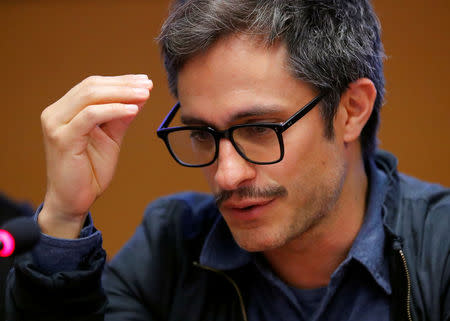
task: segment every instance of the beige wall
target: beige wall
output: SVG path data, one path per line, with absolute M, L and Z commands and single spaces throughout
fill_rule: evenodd
M 41 201 L 45 190 L 45 170 L 39 118 L 42 109 L 64 94 L 71 87 L 90 74 L 111 75 L 130 73 L 148 73 L 156 83 L 151 100 L 130 129 L 124 143 L 116 176 L 111 186 L 92 209 L 96 225 L 103 231 L 105 247 L 111 256 L 131 236 L 147 203 L 158 196 L 182 190 L 207 190 L 205 183 L 198 179 L 200 173 L 196 170 L 181 168 L 174 163 L 155 134 L 156 128 L 174 101 L 169 95 L 162 66 L 154 39 L 168 8 L 168 1 L 112 1 L 2 0 L 0 5 L 0 86 L 2 131 L 0 137 L 0 190 L 17 199 L 28 200 L 37 206 Z M 386 63 L 387 101 L 382 114 L 381 146 L 393 152 L 400 158 L 400 169 L 409 174 L 450 186 L 450 141 L 448 131 L 450 120 L 448 78 L 450 74 L 449 51 L 450 12 L 448 0 L 413 0 L 407 1 L 375 0 L 374 4 L 383 26 L 383 38 L 388 58 Z

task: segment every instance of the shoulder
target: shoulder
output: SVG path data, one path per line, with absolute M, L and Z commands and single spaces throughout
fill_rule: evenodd
M 416 229 L 421 226 L 424 228 L 424 232 L 440 230 L 447 233 L 450 226 L 450 189 L 437 184 L 425 182 L 413 177 L 402 174 L 399 174 L 399 209 L 406 218 L 414 225 Z
M 395 177 L 391 176 L 385 203 L 388 225 L 396 232 L 401 234 L 410 233 L 414 233 L 416 236 L 431 232 L 436 232 L 441 231 L 447 234 L 450 222 L 450 189 L 437 184 L 422 181 L 416 178 L 400 173 L 396 173 Z
M 181 193 L 160 198 L 150 203 L 146 209 L 142 223 L 137 228 L 133 236 L 118 253 L 109 265 L 109 270 L 119 270 L 131 279 L 138 277 L 152 277 L 150 271 L 167 271 L 175 269 L 185 270 L 192 264 L 192 260 L 197 257 L 205 237 L 214 221 L 214 217 L 218 217 L 213 197 L 205 194 L 195 193 Z M 137 264 L 129 264 L 133 261 Z
M 399 175 L 399 181 L 402 194 L 402 198 L 407 200 L 414 201 L 424 201 L 433 205 L 443 205 L 445 204 L 450 205 L 450 189 L 443 186 L 439 184 L 427 182 L 418 179 L 401 173 Z
M 440 320 L 441 311 L 441 300 L 448 291 L 447 287 L 450 281 L 450 239 L 448 235 L 450 227 L 450 189 L 439 185 L 421 181 L 415 178 L 402 174 L 398 174 L 397 187 L 390 190 L 396 200 L 391 203 L 392 207 L 387 209 L 390 226 L 397 238 L 401 242 L 404 255 L 409 272 L 412 288 L 413 303 L 412 307 L 413 313 L 420 319 Z M 398 274 L 399 279 L 401 274 Z
M 377 166 L 387 177 L 388 184 L 387 191 L 384 203 L 385 215 L 385 221 L 390 228 L 397 234 L 402 234 L 408 231 L 421 234 L 428 230 L 426 225 L 435 222 L 440 219 L 444 219 L 447 223 L 450 219 L 450 189 L 435 183 L 426 182 L 399 172 L 397 169 L 397 159 L 390 153 L 383 151 L 378 151 L 375 158 Z M 440 230 L 443 226 L 435 226 Z
M 450 239 L 448 236 L 450 228 L 450 189 L 444 187 L 439 185 L 421 181 L 417 179 L 403 174 L 399 174 L 398 195 L 398 199 L 396 211 L 390 214 L 395 217 L 394 231 L 400 238 L 403 244 L 403 248 L 409 259 L 411 269 L 421 275 L 423 279 L 425 275 L 429 275 L 430 279 L 428 283 L 431 285 L 438 274 L 450 281 L 449 269 L 450 257 Z
M 448 232 L 450 228 L 450 189 L 440 185 L 423 181 L 418 179 L 398 172 L 395 159 L 386 153 L 380 155 L 378 162 L 379 166 L 387 176 L 388 184 L 383 209 L 385 226 L 392 236 L 403 243 L 403 248 L 409 259 L 417 261 L 414 265 L 423 264 L 423 268 L 440 266 L 441 268 L 446 265 L 447 257 L 450 253 L 450 238 L 448 238 Z
M 154 233 L 158 233 L 158 230 L 164 230 L 169 229 L 177 233 L 185 240 L 194 238 L 201 234 L 205 234 L 220 215 L 215 203 L 213 195 L 195 192 L 185 192 L 170 195 L 160 198 L 150 203 L 145 211 L 143 224 L 146 229 Z
M 422 181 L 418 179 L 398 172 L 397 167 L 397 159 L 391 154 L 387 152 L 378 150 L 375 157 L 375 162 L 377 166 L 387 177 L 388 184 L 384 204 L 384 216 L 386 225 L 396 234 L 409 234 L 422 235 L 423 233 L 433 231 L 435 228 L 440 231 L 448 232 L 450 216 L 450 189 L 437 184 Z M 427 225 L 436 223 L 442 219 L 441 223 L 447 223 L 436 226 L 431 229 Z

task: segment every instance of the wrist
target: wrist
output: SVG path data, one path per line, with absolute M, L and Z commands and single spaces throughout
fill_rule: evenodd
M 86 218 L 88 214 L 87 212 L 83 214 L 79 215 L 69 215 L 50 209 L 44 204 L 42 209 L 38 216 L 38 220 L 37 220 L 42 232 L 43 233 L 50 236 L 63 239 L 76 239 L 79 237 L 81 229 L 83 228 Z

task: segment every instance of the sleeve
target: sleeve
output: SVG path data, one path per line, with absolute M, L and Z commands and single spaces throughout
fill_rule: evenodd
M 76 270 L 80 262 L 98 247 L 101 247 L 102 241 L 101 232 L 97 230 L 94 226 L 91 214 L 89 213 L 83 228 L 81 231 L 78 239 L 65 239 L 57 238 L 41 233 L 40 241 L 39 242 L 32 252 L 34 262 L 41 272 L 48 274 L 52 274 L 58 272 L 71 271 Z M 34 219 L 37 221 L 37 218 L 42 207 L 42 204 L 36 212 Z
M 75 240 L 68 240 L 53 238 L 42 233 L 39 243 L 32 252 L 16 257 L 14 267 L 10 272 L 7 279 L 5 304 L 7 320 L 13 321 L 68 320 L 75 320 L 79 321 L 86 320 L 103 320 L 107 304 L 107 300 L 101 285 L 101 276 L 105 262 L 106 254 L 102 247 L 102 240 L 101 233 L 94 228 L 91 219 L 89 219 L 79 238 Z
M 143 222 L 138 227 L 134 235 L 104 269 L 105 255 L 100 242 L 78 263 L 75 270 L 56 271 L 55 266 L 47 264 L 46 273 L 40 267 L 45 265 L 40 257 L 29 254 L 18 258 L 15 267 L 9 275 L 7 287 L 7 321 L 51 321 L 55 320 L 84 321 L 129 321 L 157 321 L 168 320 L 173 307 L 173 300 L 182 263 L 179 256 L 181 243 L 180 236 L 177 232 L 180 228 L 173 218 L 186 210 L 185 203 L 161 200 L 150 205 L 146 212 Z M 70 252 L 52 248 L 59 253 L 65 255 Z

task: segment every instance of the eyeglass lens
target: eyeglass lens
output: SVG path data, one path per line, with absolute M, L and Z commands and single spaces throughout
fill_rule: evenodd
M 261 126 L 246 126 L 233 128 L 231 135 L 231 139 L 236 147 L 248 160 L 262 163 L 275 161 L 279 159 L 281 154 L 281 149 L 277 134 L 273 128 Z M 216 151 L 216 146 L 215 139 L 212 133 L 205 129 L 187 129 L 171 132 L 168 136 L 168 140 L 172 151 L 181 162 L 192 165 L 200 165 L 210 163 L 214 158 Z

